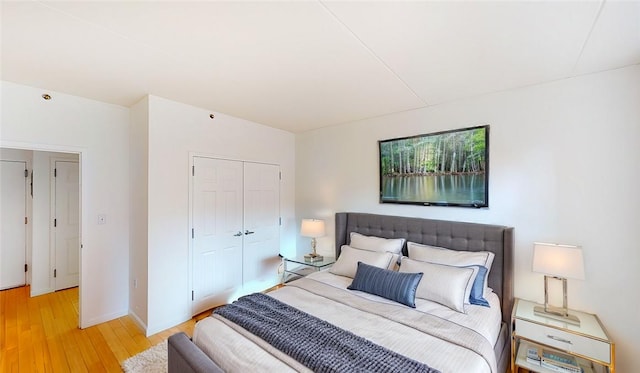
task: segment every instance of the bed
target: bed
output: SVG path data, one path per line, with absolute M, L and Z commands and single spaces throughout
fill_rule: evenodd
M 331 327 L 348 330 L 361 339 L 388 354 L 381 363 L 400 357 L 403 364 L 415 362 L 442 372 L 505 372 L 510 359 L 509 317 L 513 303 L 513 227 L 361 213 L 336 213 L 335 218 L 335 244 L 338 261 L 330 271 L 323 271 L 299 280 L 268 294 L 264 300 L 285 304 L 287 311 L 308 314 Z M 291 347 L 279 347 L 287 353 L 273 347 L 272 337 L 276 328 L 270 327 L 263 336 L 249 324 L 242 327 L 222 312 L 198 321 L 192 340 L 180 333 L 169 338 L 169 372 L 264 371 L 304 371 L 323 370 L 301 358 L 304 364 L 291 357 Z M 416 295 L 431 291 L 438 292 L 462 278 L 481 277 L 475 265 L 457 269 L 451 277 L 439 277 L 453 280 L 434 289 L 417 288 L 414 308 L 371 292 L 346 289 L 371 271 L 372 276 L 401 276 L 389 271 L 401 255 L 415 258 L 424 249 L 431 254 L 432 246 L 440 249 L 436 254 L 454 251 L 472 255 L 491 253 L 492 262 L 486 278 L 485 290 L 479 293 L 488 305 L 459 305 L 458 298 L 445 294 L 446 301 L 424 295 L 424 299 Z M 400 253 L 380 269 L 358 263 L 354 273 L 341 273 L 350 265 L 345 258 L 358 259 L 363 252 L 350 246 L 354 244 L 387 239 L 395 245 L 401 241 Z M 403 258 L 401 268 L 415 266 L 426 268 L 424 277 L 448 266 Z M 302 342 L 298 334 L 273 337 L 275 341 L 295 340 L 297 345 L 308 343 L 311 347 L 315 341 Z M 469 284 L 465 296 L 479 289 Z M 401 274 L 415 282 L 416 273 Z M 338 371 L 355 370 L 346 366 Z M 266 307 L 261 302 L 258 308 Z M 233 315 L 229 307 L 226 312 Z

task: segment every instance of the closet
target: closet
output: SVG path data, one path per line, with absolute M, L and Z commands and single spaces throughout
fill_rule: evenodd
M 255 291 L 256 284 L 274 277 L 274 262 L 279 261 L 280 223 L 280 171 L 277 165 L 221 159 L 202 157 L 193 157 L 191 205 L 192 223 L 191 231 L 192 273 L 192 313 L 196 314 L 218 305 L 226 303 L 240 294 Z

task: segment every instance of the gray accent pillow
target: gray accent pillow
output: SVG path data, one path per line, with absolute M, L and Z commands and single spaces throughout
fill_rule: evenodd
M 361 291 L 380 296 L 393 301 L 415 308 L 415 300 L 417 287 L 423 275 L 422 273 L 401 273 L 368 265 L 359 261 L 356 274 L 351 284 L 348 289 Z

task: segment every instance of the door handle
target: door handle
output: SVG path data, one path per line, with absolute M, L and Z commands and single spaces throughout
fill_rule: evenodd
M 244 235 L 243 234 L 241 231 L 239 231 L 235 234 L 233 235 L 237 237 Z
M 245 230 L 244 234 L 247 235 L 254 234 L 255 232 L 247 230 Z

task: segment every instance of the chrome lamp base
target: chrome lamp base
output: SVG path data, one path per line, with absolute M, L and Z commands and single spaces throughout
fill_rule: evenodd
M 538 306 L 534 307 L 534 313 L 535 315 L 560 321 L 574 325 L 580 325 L 580 321 L 578 317 L 574 315 L 570 315 L 568 311 L 567 292 L 567 279 L 565 278 L 545 275 L 544 278 L 545 282 L 544 291 L 544 307 Z M 548 300 L 548 282 L 549 278 L 557 279 L 562 281 L 563 293 L 563 304 L 562 308 L 550 306 Z
M 564 313 L 561 311 L 555 311 L 550 308 L 546 309 L 541 306 L 534 306 L 534 314 L 537 316 L 543 317 L 559 321 L 578 326 L 580 325 L 580 321 L 578 317 L 574 315 L 568 314 L 568 312 Z
M 310 262 L 319 262 L 324 260 L 323 256 L 316 253 L 308 253 L 310 254 L 305 254 L 304 257 L 305 261 Z

